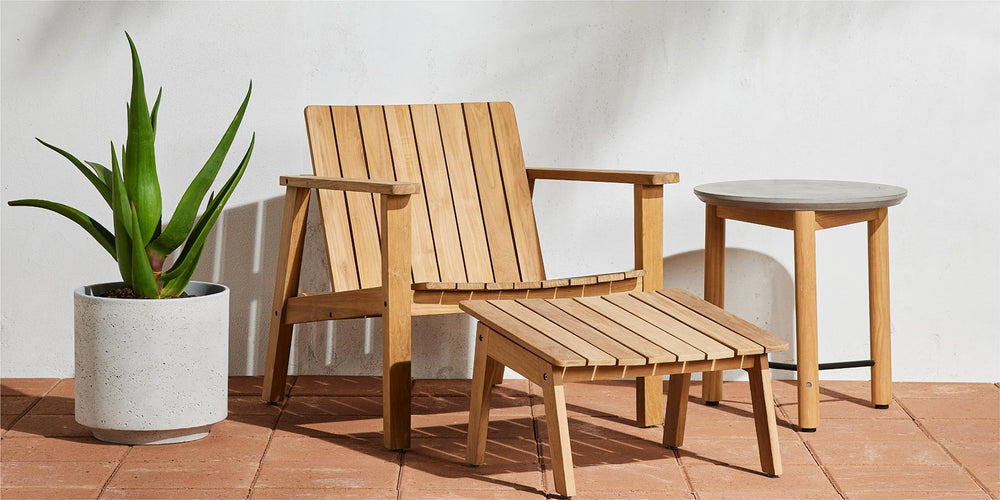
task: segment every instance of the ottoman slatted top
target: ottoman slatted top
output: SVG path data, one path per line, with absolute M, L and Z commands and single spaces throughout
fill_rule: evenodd
M 575 298 L 469 301 L 461 302 L 461 308 L 512 341 L 524 346 L 535 355 L 556 367 L 601 366 L 645 366 L 651 364 L 718 360 L 788 349 L 788 342 L 778 338 L 754 325 L 681 289 L 667 289 L 662 291 Z
M 576 493 L 563 384 L 567 382 L 670 375 L 663 442 L 669 448 L 682 446 L 691 372 L 742 369 L 749 372 L 758 448 L 763 472 L 773 476 L 780 475 L 781 468 L 767 354 L 789 348 L 785 341 L 683 290 L 671 289 L 588 297 L 462 301 L 461 309 L 478 319 L 468 440 L 467 461 L 473 465 L 484 464 L 491 388 L 507 366 L 542 388 L 556 491 L 566 497 Z

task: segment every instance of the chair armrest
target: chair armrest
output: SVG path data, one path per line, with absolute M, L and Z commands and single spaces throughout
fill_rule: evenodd
M 364 179 L 356 179 L 325 177 L 321 177 L 310 175 L 302 175 L 298 176 L 281 176 L 280 184 L 288 187 L 309 188 L 348 191 L 380 194 L 387 195 L 401 195 L 420 193 L 421 187 L 418 183 L 395 181 L 383 181 Z
M 679 175 L 675 172 L 656 172 L 612 170 L 570 169 L 538 168 L 527 168 L 527 175 L 529 180 L 544 179 L 600 182 L 623 183 L 641 185 L 656 185 L 671 184 L 679 182 Z

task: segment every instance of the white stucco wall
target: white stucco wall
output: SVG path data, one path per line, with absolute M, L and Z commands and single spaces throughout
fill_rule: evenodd
M 890 213 L 894 376 L 896 380 L 1000 381 L 1000 223 L 1000 5 L 993 3 L 283 3 L 1 3 L 2 191 L 1 376 L 73 376 L 72 290 L 79 285 L 116 279 L 117 266 L 78 227 L 47 212 L 5 206 L 8 200 L 34 196 L 61 200 L 103 217 L 102 203 L 70 165 L 34 141 L 39 136 L 90 160 L 108 161 L 108 140 L 122 141 L 129 77 L 126 29 L 138 43 L 150 94 L 164 86 L 156 145 L 166 207 L 172 206 L 222 134 L 251 78 L 255 93 L 234 150 L 241 154 L 254 130 L 258 142 L 251 167 L 229 205 L 201 264 L 199 277 L 232 287 L 231 374 L 262 374 L 281 209 L 278 175 L 310 170 L 301 109 L 308 104 L 363 104 L 509 100 L 515 104 L 528 165 L 680 171 L 682 183 L 665 188 L 665 283 L 701 293 L 704 206 L 690 192 L 699 183 L 742 178 L 837 178 L 903 185 L 911 195 Z M 551 277 L 631 268 L 631 192 L 628 187 L 539 182 L 534 198 L 546 267 Z M 783 337 L 792 339 L 792 238 L 786 231 L 730 223 L 727 307 Z M 820 232 L 817 239 L 821 360 L 867 358 L 865 229 L 860 225 Z M 299 373 L 378 374 L 381 359 L 378 321 L 359 320 L 302 327 L 294 340 L 293 369 Z M 464 377 L 470 375 L 470 320 L 461 316 L 415 319 L 413 368 L 416 377 Z M 307 250 L 305 286 L 326 288 L 317 238 Z M 824 378 L 867 378 L 866 369 L 822 373 Z

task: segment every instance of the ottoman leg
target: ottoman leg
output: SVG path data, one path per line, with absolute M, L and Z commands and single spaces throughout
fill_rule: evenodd
M 492 382 L 497 372 L 503 372 L 503 365 L 488 357 L 488 340 L 493 331 L 480 323 L 477 329 L 477 338 L 475 353 L 467 447 L 467 463 L 471 465 L 482 465 L 485 461 L 485 450 L 488 428 Z
M 562 496 L 569 497 L 575 494 L 575 485 L 568 427 L 568 419 L 566 409 L 564 393 L 561 377 L 554 373 L 542 384 L 547 429 L 549 438 L 551 459 L 553 464 L 553 473 L 556 490 Z
M 636 378 L 636 412 L 637 418 L 636 422 L 638 427 L 649 427 L 662 424 L 661 415 L 663 400 L 663 383 L 662 376 L 651 376 L 649 377 L 640 377 Z
M 691 373 L 669 375 L 669 380 L 663 439 L 663 445 L 672 448 L 677 448 L 683 445 L 686 417 L 689 394 Z
M 748 369 L 753 410 L 759 453 L 763 472 L 771 476 L 778 476 L 782 474 L 781 462 L 770 375 L 767 354 L 758 355 L 753 367 Z

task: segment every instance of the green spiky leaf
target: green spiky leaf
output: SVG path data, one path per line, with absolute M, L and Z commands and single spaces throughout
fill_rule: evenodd
M 184 193 L 165 229 L 150 245 L 151 250 L 160 254 L 165 255 L 171 253 L 184 242 L 191 230 L 202 201 L 214 182 L 235 137 L 247 107 L 252 90 L 252 81 L 241 105 L 227 130 L 212 154 Z
M 86 164 L 90 166 L 97 175 L 109 189 L 111 189 L 112 181 L 111 171 L 102 165 L 98 163 L 90 161 L 86 161 Z
M 142 69 L 135 46 L 131 38 L 126 33 L 131 51 L 133 72 L 131 94 L 128 110 L 128 131 L 122 168 L 124 181 L 130 201 L 135 207 L 141 229 L 141 234 L 150 237 L 154 234 L 161 218 L 162 203 L 155 163 L 153 130 L 145 94 Z M 141 241 L 143 248 L 150 241 Z
M 130 287 L 132 283 L 132 236 L 131 209 L 122 177 L 119 163 L 113 142 L 111 146 L 112 160 L 112 206 L 115 235 L 115 253 L 119 266 L 119 270 L 125 284 Z
M 158 90 L 158 94 L 154 104 L 150 115 L 150 119 L 152 131 L 155 139 L 157 124 L 158 111 L 161 100 L 162 94 L 162 87 Z
M 146 254 L 145 248 L 138 244 L 137 241 L 141 241 L 141 227 L 137 211 L 134 205 L 131 208 L 132 234 L 137 235 L 136 240 L 132 246 L 132 282 L 130 286 L 139 297 L 146 298 L 159 298 L 159 292 L 157 285 L 156 278 Z
M 107 251 L 115 258 L 115 239 L 113 234 L 97 221 L 93 218 L 79 210 L 60 203 L 45 200 L 35 199 L 24 199 L 22 200 L 9 201 L 8 205 L 13 206 L 30 206 L 45 209 L 61 215 L 69 219 L 84 229 Z
M 65 151 L 38 138 L 36 138 L 37 141 L 52 150 L 58 153 L 70 161 L 88 180 L 94 186 L 109 205 L 111 204 L 110 193 L 110 189 L 98 175 L 73 155 Z
M 255 133 L 251 140 L 249 147 L 239 165 L 216 196 L 212 197 L 208 207 L 195 226 L 182 251 L 171 269 L 162 275 L 160 279 L 169 282 L 179 279 L 185 279 L 189 280 L 196 267 L 209 233 L 246 169 L 253 151 L 255 140 Z

